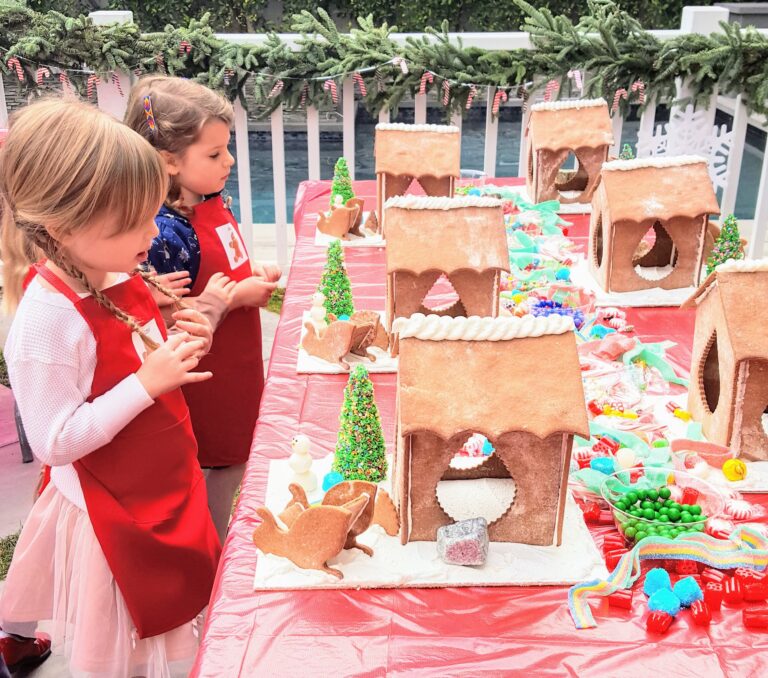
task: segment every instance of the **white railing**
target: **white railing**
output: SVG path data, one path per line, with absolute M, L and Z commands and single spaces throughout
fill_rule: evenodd
M 707 119 L 713 124 L 717 107 L 733 115 L 733 141 L 721 203 L 722 213 L 727 214 L 734 211 L 748 123 L 766 130 L 764 122 L 756 116 L 749 116 L 739 96 L 734 99 L 720 96 L 715 91 L 707 108 Z M 285 171 L 285 154 L 282 109 L 278 108 L 270 117 L 275 212 L 274 239 L 279 265 L 285 269 L 288 262 L 288 232 Z M 241 225 L 248 244 L 253 250 L 254 232 L 252 217 L 251 184 L 247 113 L 238 101 L 235 105 L 235 132 Z M 719 22 L 728 19 L 728 10 L 722 7 L 684 7 L 680 30 L 650 31 L 661 40 L 687 33 L 709 34 L 720 30 Z M 768 221 L 768 147 L 763 160 L 749 250 L 750 256 L 762 256 Z M 355 168 L 355 105 L 354 82 L 351 77 L 344 80 L 341 90 L 341 106 L 344 153 L 353 179 Z M 460 35 L 463 45 L 491 49 L 531 48 L 528 33 L 462 33 L 450 35 L 454 39 Z M 487 93 L 483 169 L 487 176 L 494 177 L 498 144 L 498 118 L 490 114 L 495 89 L 489 88 Z M 320 179 L 320 120 L 318 110 L 310 105 L 306 112 L 308 161 L 307 179 Z M 126 99 L 111 82 L 97 85 L 99 106 L 122 118 Z M 639 134 L 647 136 L 654 130 L 657 102 L 651 102 L 641 115 Z M 95 12 L 90 15 L 97 24 L 132 21 L 132 12 Z M 264 34 L 218 34 L 221 38 L 245 44 L 259 44 L 267 40 Z M 416 94 L 414 102 L 415 123 L 424 123 L 427 118 L 427 96 Z M 519 176 L 524 176 L 526 152 L 524 131 L 527 124 L 527 114 L 522 114 L 521 120 Z M 623 122 L 622 116 L 614 116 L 614 154 L 619 152 Z M 129 90 L 133 74 L 122 73 L 118 76 L 124 93 Z M 7 114 L 2 84 L 0 79 L 0 125 Z M 281 38 L 295 48 L 298 34 L 281 34 Z M 393 34 L 395 42 L 404 43 L 408 37 L 421 34 Z M 511 97 L 503 106 L 522 107 L 522 101 Z M 378 121 L 389 121 L 389 110 L 381 110 Z M 461 115 L 453 115 L 452 122 L 461 127 Z M 681 94 L 685 92 L 685 83 L 680 83 L 677 90 Z

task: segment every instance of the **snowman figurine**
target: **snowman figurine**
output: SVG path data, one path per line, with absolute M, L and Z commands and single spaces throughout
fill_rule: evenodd
M 312 297 L 312 305 L 309 312 L 309 320 L 314 327 L 318 334 L 327 327 L 326 314 L 324 303 L 326 299 L 322 292 L 317 291 Z
M 313 460 L 309 453 L 310 445 L 310 439 L 305 435 L 299 434 L 294 436 L 291 442 L 292 452 L 288 462 L 293 472 L 291 482 L 299 484 L 308 494 L 314 491 L 317 487 L 317 478 L 315 474 L 311 469 Z

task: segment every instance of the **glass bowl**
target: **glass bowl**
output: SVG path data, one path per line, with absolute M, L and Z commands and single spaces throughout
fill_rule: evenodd
M 647 536 L 663 536 L 673 539 L 684 534 L 704 531 L 707 520 L 723 513 L 725 501 L 720 491 L 697 476 L 673 469 L 648 468 L 631 470 L 634 481 L 630 481 L 630 471 L 626 470 L 608 475 L 601 486 L 601 494 L 612 512 L 616 527 L 629 543 L 634 543 Z M 683 504 L 683 494 L 687 488 L 690 493 L 697 492 L 694 504 Z

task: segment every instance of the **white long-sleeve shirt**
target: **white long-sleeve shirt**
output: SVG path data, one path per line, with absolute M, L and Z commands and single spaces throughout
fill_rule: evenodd
M 13 391 L 32 452 L 41 461 L 51 466 L 51 481 L 66 498 L 80 508 L 86 510 L 82 489 L 73 462 L 110 442 L 118 432 L 153 402 L 136 375 L 131 374 L 102 395 L 87 403 L 96 367 L 96 341 L 89 327 L 70 301 L 60 293 L 46 289 L 36 277 L 28 287 L 17 310 L 6 344 L 4 352 Z M 127 276 L 122 276 L 117 282 L 123 282 Z

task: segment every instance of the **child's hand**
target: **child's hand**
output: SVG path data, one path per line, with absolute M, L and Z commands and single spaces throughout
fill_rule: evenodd
M 277 286 L 277 281 L 267 281 L 259 277 L 252 276 L 237 283 L 234 293 L 230 308 L 233 309 L 245 306 L 252 307 L 260 307 L 266 305 L 272 293 Z
M 192 372 L 200 360 L 194 356 L 202 350 L 204 342 L 198 339 L 191 340 L 188 334 L 184 332 L 173 336 L 155 350 L 149 353 L 145 361 L 136 374 L 149 396 L 153 399 L 182 385 L 192 383 L 200 382 L 211 378 L 212 372 Z
M 183 297 L 190 293 L 191 278 L 187 271 L 177 271 L 165 274 L 153 276 L 160 284 L 170 289 L 178 297 Z M 172 299 L 158 290 L 154 287 L 150 285 L 150 290 L 153 297 L 158 306 L 166 306 L 174 303 Z
M 192 356 L 199 359 L 209 351 L 213 338 L 213 329 L 208 319 L 200 311 L 190 308 L 186 308 L 173 313 L 172 318 L 176 320 L 175 327 L 187 333 L 191 336 L 191 340 L 200 340 L 204 342 L 203 346 L 200 352 Z
M 277 265 L 271 264 L 260 264 L 256 263 L 252 270 L 254 277 L 260 278 L 269 282 L 275 282 L 279 280 L 282 274 L 280 269 Z
M 208 295 L 208 299 L 212 299 L 220 301 L 227 306 L 231 303 L 236 284 L 236 282 L 221 272 L 217 272 L 211 276 L 201 296 Z

